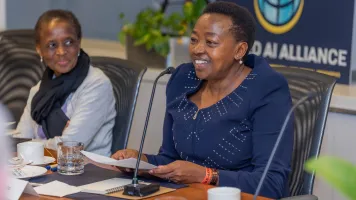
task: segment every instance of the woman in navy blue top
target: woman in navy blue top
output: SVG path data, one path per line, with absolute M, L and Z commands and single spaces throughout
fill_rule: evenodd
M 189 183 L 198 183 L 203 182 L 221 186 L 231 186 L 240 188 L 243 192 L 254 193 L 261 177 L 284 120 L 292 104 L 288 86 L 284 77 L 273 70 L 263 58 L 253 55 L 246 55 L 253 44 L 255 28 L 253 18 L 247 10 L 233 3 L 221 2 L 216 2 L 208 5 L 197 22 L 191 35 L 190 52 L 193 63 L 181 64 L 171 77 L 166 89 L 167 103 L 163 132 L 163 142 L 158 155 L 143 155 L 142 159 L 159 167 L 149 172 L 150 174 L 176 182 Z M 290 121 L 261 191 L 260 195 L 272 198 L 279 198 L 288 196 L 288 181 L 293 143 L 293 120 Z M 114 154 L 113 158 L 120 159 L 138 156 L 137 150 L 121 150 Z

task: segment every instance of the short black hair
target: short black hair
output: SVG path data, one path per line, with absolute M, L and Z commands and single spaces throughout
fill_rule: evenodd
M 74 14 L 70 11 L 58 9 L 52 9 L 54 10 L 49 10 L 45 12 L 39 17 L 35 26 L 35 34 L 36 44 L 39 44 L 40 40 L 40 35 L 41 27 L 42 25 L 50 22 L 55 19 L 62 20 L 60 21 L 65 21 L 69 23 L 73 26 L 75 30 L 77 35 L 77 39 L 81 39 L 82 37 L 82 33 L 81 26 L 78 20 Z
M 251 13 L 245 8 L 236 4 L 236 3 L 220 1 L 216 1 L 208 4 L 204 9 L 203 14 L 212 14 L 212 13 L 225 15 L 231 18 L 233 25 L 231 28 L 231 30 L 235 36 L 236 41 L 245 41 L 248 45 L 248 49 L 243 59 L 245 61 L 248 53 L 254 44 L 255 36 L 256 23 Z

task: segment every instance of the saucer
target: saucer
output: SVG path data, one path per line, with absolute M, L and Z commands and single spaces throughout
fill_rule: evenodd
M 13 158 L 8 160 L 8 167 L 11 168 L 21 168 L 25 166 L 26 165 L 30 164 L 32 162 L 26 161 L 24 161 L 24 160 L 17 157 L 15 157 Z
M 42 166 L 47 165 L 51 163 L 55 162 L 55 158 L 47 156 L 44 156 L 43 162 L 41 163 L 32 163 L 29 165 L 36 166 Z
M 18 169 L 21 170 L 21 173 L 14 173 L 14 171 L 12 171 L 12 176 L 19 179 L 28 179 L 40 176 L 46 174 L 47 170 L 46 168 L 37 166 L 31 166 L 27 165 L 22 168 Z M 14 170 L 16 169 L 11 169 Z

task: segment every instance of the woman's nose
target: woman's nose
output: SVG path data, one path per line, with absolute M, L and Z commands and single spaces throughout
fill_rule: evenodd
M 196 44 L 193 49 L 193 53 L 196 54 L 200 54 L 205 52 L 205 46 L 200 42 Z
M 55 52 L 59 55 L 63 55 L 67 52 L 66 51 L 64 47 L 60 45 L 57 49 L 57 52 Z

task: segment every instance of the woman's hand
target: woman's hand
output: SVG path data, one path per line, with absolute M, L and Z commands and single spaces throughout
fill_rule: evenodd
M 198 183 L 202 182 L 205 177 L 206 172 L 206 168 L 202 166 L 186 161 L 176 161 L 164 166 L 159 166 L 156 168 L 149 171 L 150 174 L 161 178 L 173 181 L 177 183 Z
M 110 157 L 117 160 L 120 160 L 130 158 L 136 158 L 137 160 L 138 156 L 138 152 L 137 150 L 129 149 L 123 149 L 125 150 L 120 150 L 115 153 Z M 147 158 L 143 153 L 141 156 L 141 160 L 147 162 L 148 162 Z
M 129 149 L 123 149 L 125 150 L 120 150 L 115 153 L 110 157 L 117 160 L 119 160 L 131 158 L 138 158 L 138 152 L 137 150 Z M 135 169 L 125 168 L 124 168 L 116 167 L 122 171 L 131 172 L 135 171 L 133 170 Z M 141 160 L 147 162 L 149 162 L 148 161 L 147 157 L 143 154 L 141 156 Z M 143 172 L 138 173 L 141 175 L 142 173 Z

